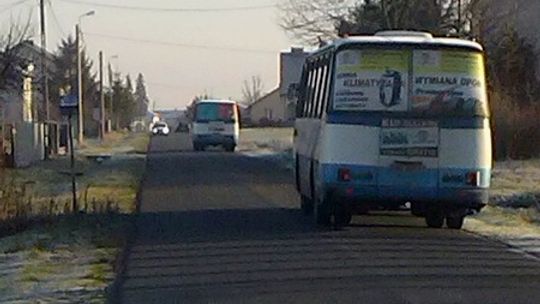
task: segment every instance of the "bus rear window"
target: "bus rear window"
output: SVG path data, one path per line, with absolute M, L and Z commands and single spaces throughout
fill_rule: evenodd
M 234 104 L 230 103 L 202 103 L 197 105 L 195 118 L 197 122 L 212 121 L 218 121 L 233 122 L 235 121 Z
M 410 112 L 431 116 L 436 115 L 451 115 L 464 116 L 479 115 L 483 116 L 487 115 L 487 99 L 483 57 L 481 53 L 463 50 L 430 50 L 420 49 L 414 50 L 356 49 L 342 50 L 337 56 L 333 105 L 333 110 L 346 111 L 365 111 Z

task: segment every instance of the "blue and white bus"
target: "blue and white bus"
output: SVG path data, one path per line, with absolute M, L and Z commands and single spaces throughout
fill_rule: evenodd
M 313 212 L 317 223 L 323 225 L 347 225 L 354 214 L 364 213 L 373 208 L 399 208 L 410 202 L 412 214 L 425 217 L 428 226 L 438 228 L 446 224 L 448 228 L 461 229 L 465 215 L 473 211 L 478 211 L 487 203 L 492 163 L 491 136 L 484 64 L 483 48 L 476 42 L 451 38 L 435 38 L 427 33 L 402 31 L 389 31 L 370 36 L 352 37 L 338 40 L 313 52 L 306 60 L 300 82 L 294 138 L 296 185 L 301 197 L 303 211 L 308 214 Z

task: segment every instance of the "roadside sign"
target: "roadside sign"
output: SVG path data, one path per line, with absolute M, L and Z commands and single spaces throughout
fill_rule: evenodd
M 62 96 L 60 99 L 60 109 L 63 115 L 71 115 L 77 112 L 78 108 L 78 98 L 76 95 L 72 94 L 67 94 L 69 95 Z
M 73 94 L 69 94 L 62 97 L 61 96 L 60 103 L 60 107 L 63 108 L 77 108 L 78 106 L 78 100 L 77 96 Z

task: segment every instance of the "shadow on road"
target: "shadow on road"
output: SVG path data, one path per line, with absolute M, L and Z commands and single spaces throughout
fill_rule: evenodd
M 344 303 L 355 303 L 359 296 L 366 297 L 366 303 L 404 303 L 404 299 L 448 298 L 466 303 L 481 300 L 484 290 L 496 290 L 503 295 L 511 295 L 527 304 L 527 294 L 535 293 L 535 288 L 540 285 L 540 267 L 537 262 L 525 259 L 521 255 L 509 252 L 505 246 L 476 238 L 458 231 L 429 229 L 417 225 L 415 218 L 403 215 L 404 224 L 378 224 L 369 224 L 375 217 L 357 217 L 355 226 L 339 231 L 315 228 L 310 217 L 304 217 L 297 209 L 275 208 L 271 209 L 246 209 L 204 210 L 140 214 L 138 218 L 138 238 L 132 250 L 123 290 L 126 303 L 139 302 L 174 303 L 180 299 L 188 303 L 201 302 L 239 303 L 246 300 L 250 303 L 273 303 L 297 296 L 318 303 L 325 303 L 333 297 Z M 412 303 L 432 303 L 422 301 Z
M 200 241 L 231 240 L 258 238 L 272 238 L 307 233 L 311 233 L 316 231 L 309 218 L 302 217 L 300 211 L 295 209 L 275 208 L 277 209 L 240 209 L 218 210 L 198 210 L 178 212 L 144 213 L 138 215 L 138 224 L 139 230 L 138 239 L 142 242 L 154 242 Z

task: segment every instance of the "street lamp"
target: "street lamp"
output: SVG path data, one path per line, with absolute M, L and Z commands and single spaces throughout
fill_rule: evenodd
M 81 28 L 82 18 L 95 15 L 95 11 L 91 10 L 83 14 L 78 17 L 78 22 L 76 26 L 76 37 L 77 59 L 77 71 L 78 97 L 78 139 L 79 145 L 83 143 L 84 137 L 84 123 L 83 118 L 84 114 L 83 109 L 83 99 L 82 76 L 82 65 L 81 42 L 80 44 L 81 36 Z

